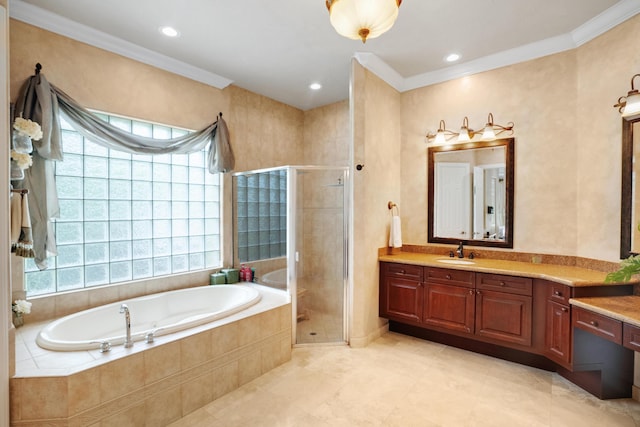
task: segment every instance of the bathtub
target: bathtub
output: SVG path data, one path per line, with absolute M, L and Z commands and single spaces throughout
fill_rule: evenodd
M 259 302 L 261 298 L 260 292 L 253 288 L 240 285 L 216 285 L 191 288 L 160 293 L 117 302 L 90 309 L 69 315 L 47 324 L 37 335 L 36 342 L 42 348 L 57 351 L 72 351 L 97 349 L 107 342 L 111 345 L 123 344 L 125 340 L 125 316 L 119 312 L 121 304 L 126 303 L 129 308 L 131 323 L 131 337 L 134 342 L 143 340 L 150 332 L 157 336 L 176 332 L 220 319 L 243 310 Z
M 265 274 L 259 279 L 259 282 L 265 285 L 278 289 L 287 289 L 287 268 L 283 268 L 276 270 L 272 271 Z

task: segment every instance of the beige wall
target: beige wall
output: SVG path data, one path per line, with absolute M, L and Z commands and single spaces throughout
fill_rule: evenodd
M 42 63 L 42 72 L 49 81 L 89 108 L 192 129 L 199 129 L 215 120 L 219 111 L 228 123 L 237 171 L 300 163 L 303 155 L 302 143 L 303 137 L 304 113 L 300 110 L 234 86 L 221 90 L 70 39 L 12 19 L 10 25 L 10 100 L 15 100 L 24 81 L 34 73 L 36 63 Z M 102 302 L 91 295 L 72 295 L 67 302 L 57 297 L 47 302 L 38 301 L 33 311 L 45 316 L 56 316 Z M 231 203 L 226 203 L 223 215 L 224 265 L 231 265 Z M 202 283 L 202 274 L 191 274 L 180 279 L 185 284 Z M 14 271 L 13 289 L 19 292 L 22 288 L 22 271 Z M 229 176 L 224 177 L 224 200 L 231 200 L 231 181 Z M 102 299 L 112 300 L 118 298 L 118 291 L 95 292 Z M 159 290 L 167 290 L 163 281 L 157 283 Z M 18 259 L 13 266 L 22 266 Z
M 521 251 L 572 255 L 576 253 L 576 146 L 575 142 L 576 52 L 572 51 L 411 91 L 402 94 L 402 189 L 403 211 L 407 226 L 406 242 L 420 245 L 427 243 L 427 153 L 426 132 L 437 130 L 439 120 L 444 119 L 449 129 L 458 130 L 464 117 L 468 116 L 470 126 L 475 129 L 483 128 L 491 111 L 497 123 L 515 122 L 515 207 L 514 250 Z
M 449 129 L 458 129 L 464 117 L 468 116 L 471 127 L 478 129 L 484 125 L 489 112 L 493 113 L 496 123 L 515 122 L 516 153 L 515 172 L 515 210 L 514 251 L 569 255 L 613 261 L 619 260 L 620 171 L 621 121 L 619 113 L 612 106 L 618 98 L 629 90 L 629 78 L 640 69 L 640 57 L 634 54 L 640 46 L 640 15 L 577 49 L 415 90 L 402 94 L 402 198 L 404 206 L 405 242 L 424 245 L 427 240 L 427 182 L 425 133 L 436 130 L 440 119 L 444 119 Z
M 619 260 L 621 161 L 621 119 L 617 109 L 612 107 L 619 97 L 627 94 L 631 87 L 630 82 L 632 76 L 640 72 L 640 14 L 576 50 L 578 67 L 577 88 L 576 134 L 574 141 L 577 147 L 577 222 L 578 226 L 577 255 L 586 257 L 610 260 Z
M 352 117 L 354 137 L 353 158 L 353 165 L 361 164 L 365 167 L 361 171 L 353 170 L 353 255 L 351 272 L 353 285 L 352 308 L 351 344 L 355 346 L 365 345 L 377 335 L 385 322 L 378 317 L 378 248 L 388 245 L 388 228 L 390 220 L 390 213 L 387 207 L 388 200 L 398 204 L 401 214 L 409 214 L 410 205 L 401 195 L 401 95 L 374 74 L 366 70 L 354 60 L 352 64 Z M 406 216 L 403 220 L 403 233 L 406 228 L 408 221 Z

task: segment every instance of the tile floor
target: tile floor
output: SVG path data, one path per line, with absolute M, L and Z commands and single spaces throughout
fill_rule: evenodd
M 296 334 L 298 344 L 321 343 L 344 343 L 343 332 L 343 320 L 341 316 L 337 316 L 310 309 L 306 310 L 307 317 L 303 320 L 297 321 Z
M 601 401 L 556 374 L 438 344 L 393 333 L 388 333 L 365 348 L 352 349 L 346 346 L 319 346 L 294 348 L 292 360 L 172 424 L 171 427 L 262 426 L 409 426 L 424 427 L 447 426 L 512 426 L 595 427 L 640 426 L 640 403 L 629 399 Z

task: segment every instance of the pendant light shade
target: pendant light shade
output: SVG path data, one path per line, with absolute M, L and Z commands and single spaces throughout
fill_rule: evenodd
M 402 0 L 326 0 L 326 5 L 329 11 L 330 19 L 331 24 L 339 34 L 350 39 L 361 40 L 364 44 L 368 38 L 374 38 L 379 36 L 389 30 L 393 25 L 398 15 L 398 10 Z

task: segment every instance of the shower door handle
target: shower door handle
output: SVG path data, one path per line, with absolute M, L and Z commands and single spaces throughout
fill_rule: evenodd
M 299 262 L 299 253 L 297 250 L 295 253 L 295 262 Z

